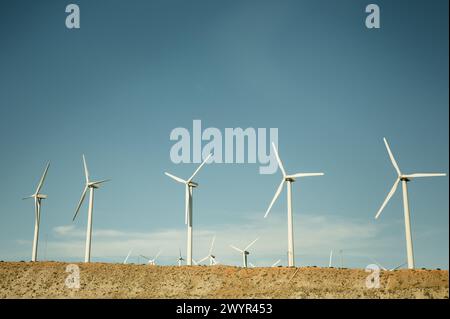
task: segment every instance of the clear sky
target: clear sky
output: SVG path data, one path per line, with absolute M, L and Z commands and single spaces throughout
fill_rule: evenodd
M 372 1 L 381 7 L 381 30 L 365 28 L 365 7 L 370 1 L 274 1 L 157 0 L 141 1 L 75 1 L 81 8 L 81 30 L 70 30 L 65 27 L 67 1 L 6 1 L 0 3 L 0 260 L 30 260 L 34 223 L 33 202 L 20 200 L 33 192 L 47 160 L 52 162 L 43 191 L 49 198 L 43 202 L 39 254 L 41 259 L 83 261 L 87 206 L 83 206 L 75 223 L 71 221 L 84 184 L 81 154 L 85 153 L 93 179 L 113 179 L 96 192 L 94 215 L 93 261 L 121 261 L 133 247 L 131 262 L 143 262 L 136 255 L 151 255 L 162 249 L 161 264 L 175 264 L 179 246 L 185 255 L 184 188 L 163 175 L 165 169 L 181 177 L 189 177 L 197 164 L 173 164 L 170 160 L 170 132 L 177 127 L 192 129 L 193 119 L 200 119 L 204 127 L 229 128 L 279 128 L 279 150 L 288 171 L 325 172 L 325 176 L 296 181 L 293 193 L 297 265 L 327 265 L 330 250 L 342 251 L 345 267 L 365 267 L 374 258 L 388 268 L 406 261 L 401 191 L 396 194 L 378 221 L 373 218 L 396 177 L 381 139 L 386 135 L 403 172 L 449 172 L 449 87 L 448 1 Z M 225 264 L 240 264 L 241 258 L 228 245 L 244 246 L 258 236 L 262 238 L 253 246 L 250 262 L 267 266 L 279 258 L 286 265 L 287 236 L 285 192 L 267 219 L 262 218 L 282 175 L 259 175 L 258 164 L 210 164 L 200 172 L 194 200 L 194 258 L 205 257 L 212 235 L 217 234 L 216 259 Z M 448 177 L 415 180 L 409 187 L 416 266 L 449 268 L 449 216 Z

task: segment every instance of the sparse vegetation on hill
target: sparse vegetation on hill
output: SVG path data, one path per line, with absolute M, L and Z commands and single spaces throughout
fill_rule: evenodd
M 80 289 L 68 289 L 65 282 L 70 273 L 65 272 L 68 263 L 48 262 L 26 263 L 5 262 L 0 264 L 0 298 L 448 298 L 448 271 L 436 270 L 401 270 L 390 272 L 381 271 L 380 289 L 367 289 L 365 283 L 368 273 L 358 269 L 341 269 L 308 267 L 302 268 L 243 268 L 227 266 L 196 266 L 192 267 L 132 265 L 97 263 L 86 264 L 82 263 L 78 264 L 80 271 Z

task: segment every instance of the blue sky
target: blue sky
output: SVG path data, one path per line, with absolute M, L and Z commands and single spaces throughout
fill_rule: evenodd
M 33 192 L 47 160 L 52 162 L 43 192 L 50 196 L 43 204 L 39 253 L 41 258 L 70 261 L 83 259 L 87 206 L 83 206 L 75 223 L 71 220 L 84 183 L 81 154 L 85 153 L 92 177 L 113 179 L 95 194 L 93 257 L 94 261 L 120 261 L 134 247 L 132 262 L 137 262 L 137 254 L 151 255 L 162 249 L 161 263 L 174 264 L 179 246 L 185 255 L 185 231 L 183 209 L 183 188 L 162 174 L 166 170 L 183 177 L 189 176 L 197 164 L 173 164 L 170 160 L 170 132 L 178 126 L 192 130 L 192 121 L 199 118 L 205 128 L 278 128 L 280 153 L 289 171 L 325 171 L 325 177 L 306 179 L 294 184 L 293 198 L 297 265 L 327 265 L 330 249 L 343 251 L 346 267 L 365 267 L 373 257 L 388 267 L 403 263 L 406 258 L 402 204 L 399 191 L 377 222 L 373 218 L 396 177 L 381 139 L 386 136 L 404 172 L 449 172 L 448 1 L 375 1 L 381 7 L 381 30 L 369 30 L 364 26 L 366 1 L 177 1 L 96 1 L 76 1 L 81 10 L 81 30 L 68 30 L 65 26 L 65 1 L 2 1 L 0 8 L 0 260 L 29 260 L 34 223 L 33 204 L 20 198 Z M 284 192 L 268 219 L 262 218 L 279 182 L 281 174 L 259 175 L 258 164 L 214 164 L 206 166 L 197 177 L 200 185 L 194 196 L 194 258 L 206 256 L 211 236 L 217 234 L 217 259 L 225 264 L 239 264 L 241 259 L 227 245 L 243 246 L 260 235 L 251 257 L 254 264 L 267 265 L 281 257 L 286 265 L 286 201 Z M 417 180 L 409 185 L 416 266 L 449 268 L 449 222 L 448 177 Z

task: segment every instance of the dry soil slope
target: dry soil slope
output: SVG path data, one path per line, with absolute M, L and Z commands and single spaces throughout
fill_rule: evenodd
M 364 283 L 368 274 L 364 270 L 321 268 L 259 268 L 247 269 L 225 266 L 205 266 L 183 267 L 109 264 L 101 263 L 79 264 L 81 289 L 68 289 L 64 283 L 68 275 L 65 271 L 68 264 L 55 262 L 19 263 L 1 262 L 0 267 L 0 298 L 448 298 L 448 271 L 434 270 L 403 270 L 381 273 L 381 287 L 377 289 L 367 289 Z

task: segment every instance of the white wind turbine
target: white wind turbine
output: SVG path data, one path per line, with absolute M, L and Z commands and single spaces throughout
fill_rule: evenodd
M 398 176 L 393 186 L 375 217 L 377 219 L 385 207 L 396 191 L 400 182 L 402 183 L 404 212 L 407 253 L 408 269 L 414 269 L 415 265 L 414 261 L 413 246 L 411 230 L 410 215 L 408 197 L 407 183 L 416 178 L 427 177 L 446 176 L 446 174 L 440 173 L 425 173 L 403 174 L 402 173 L 395 159 L 387 141 L 386 138 L 383 138 L 385 145 L 391 161 L 398 175 Z
M 332 260 L 333 254 L 333 250 L 330 251 L 329 262 L 329 266 L 327 267 L 331 268 L 332 266 Z
M 176 181 L 185 185 L 185 224 L 187 224 L 187 259 L 186 264 L 191 267 L 192 263 L 192 252 L 193 230 L 193 189 L 199 186 L 198 183 L 193 182 L 193 179 L 197 174 L 200 170 L 206 163 L 213 154 L 209 154 L 206 158 L 201 164 L 195 171 L 189 179 L 185 180 L 166 172 L 164 174 Z
M 246 268 L 248 267 L 248 255 L 251 253 L 247 250 L 260 238 L 257 238 L 253 241 L 243 249 L 238 248 L 232 245 L 230 245 L 230 247 L 237 251 L 241 253 L 243 258 L 243 267 Z
M 89 188 L 89 200 L 88 213 L 87 232 L 86 236 L 85 257 L 85 263 L 90 262 L 91 249 L 92 229 L 93 208 L 94 202 L 94 189 L 99 188 L 102 183 L 109 181 L 110 180 L 90 181 L 89 174 L 84 154 L 83 156 L 82 154 L 85 175 L 86 183 L 76 210 L 73 220 L 74 221 L 85 198 L 86 194 Z
M 213 255 L 213 252 L 215 240 L 216 236 L 214 236 L 211 243 L 208 255 L 202 259 L 198 261 L 197 260 L 197 264 L 201 263 L 208 259 L 209 257 L 209 262 L 210 266 L 216 265 L 217 263 L 215 255 Z
M 157 259 L 160 255 L 162 251 L 160 250 L 154 258 L 152 259 L 143 255 L 139 255 L 142 257 L 147 260 L 148 260 L 148 265 L 152 265 L 154 266 L 156 265 L 156 261 Z
M 184 261 L 186 260 L 182 257 L 181 250 L 180 248 L 179 251 L 179 257 L 177 258 L 178 266 L 182 266 L 183 261 Z
M 35 206 L 35 223 L 34 236 L 32 250 L 32 262 L 37 261 L 38 245 L 39 229 L 40 221 L 41 203 L 42 199 L 46 199 L 48 195 L 41 194 L 40 191 L 42 187 L 47 174 L 50 163 L 48 162 L 46 166 L 43 174 L 37 186 L 36 190 L 34 194 L 27 197 L 23 198 L 23 200 L 33 198 Z
M 287 191 L 287 200 L 288 234 L 288 267 L 295 267 L 294 243 L 293 224 L 292 196 L 292 183 L 295 182 L 296 178 L 316 176 L 323 176 L 325 173 L 299 173 L 288 175 L 285 170 L 282 162 L 280 158 L 276 147 L 274 143 L 271 144 L 275 153 L 278 164 L 283 175 L 281 182 L 265 214 L 264 218 L 266 218 L 275 202 L 281 193 L 283 188 L 284 183 L 286 183 Z

